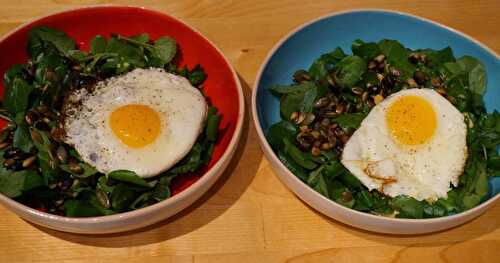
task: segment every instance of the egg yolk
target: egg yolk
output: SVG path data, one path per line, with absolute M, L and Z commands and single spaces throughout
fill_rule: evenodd
M 141 148 L 153 142 L 158 136 L 160 132 L 160 115 L 149 106 L 137 104 L 130 104 L 116 108 L 110 115 L 110 125 L 113 132 L 124 144 L 134 148 Z
M 431 104 L 423 98 L 416 96 L 404 96 L 391 104 L 386 113 L 386 119 L 388 127 L 392 134 L 401 144 L 410 145 L 418 145 L 426 142 L 434 135 L 437 125 L 436 114 Z

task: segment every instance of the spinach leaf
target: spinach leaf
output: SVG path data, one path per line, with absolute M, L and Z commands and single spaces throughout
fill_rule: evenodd
M 419 52 L 425 54 L 427 57 L 427 66 L 433 68 L 433 69 L 437 69 L 442 66 L 443 66 L 444 63 L 455 62 L 455 58 L 452 51 L 451 47 L 447 47 L 441 50 L 435 50 L 429 49 L 419 50 Z
M 353 43 L 351 47 L 353 54 L 353 55 L 358 56 L 366 60 L 367 61 L 369 61 L 376 57 L 377 55 L 381 54 L 381 51 L 379 47 L 376 43 L 372 42 L 365 43 L 365 42 L 359 39 L 358 39 L 353 42 Z
M 280 160 L 292 173 L 300 179 L 305 182 L 308 178 L 308 171 L 304 168 L 298 164 L 282 150 L 280 148 L 277 153 Z
M 219 124 L 221 118 L 220 116 L 215 114 L 215 113 L 210 114 L 210 110 L 207 118 L 205 130 L 206 139 L 210 142 L 214 142 L 217 140 L 217 136 Z
M 106 40 L 103 36 L 99 35 L 97 35 L 91 40 L 91 44 L 90 53 L 94 55 L 105 52 L 106 50 L 106 44 L 107 46 Z
M 287 85 L 276 85 L 272 86 L 270 90 L 273 94 L 278 96 L 286 94 L 295 93 L 303 93 L 311 89 L 315 88 L 315 84 L 313 82 L 307 81 L 299 84 Z
M 64 204 L 65 215 L 69 217 L 89 217 L 100 216 L 108 214 L 113 214 L 114 212 L 110 210 L 107 210 L 103 208 L 99 208 L 99 206 L 94 200 L 94 204 L 87 200 L 80 200 L 70 199 L 72 200 L 67 200 Z
M 44 48 L 49 44 L 54 46 L 60 52 L 67 55 L 69 50 L 74 50 L 76 46 L 75 41 L 71 38 L 64 32 L 51 28 L 44 26 L 39 26 L 31 29 L 28 34 L 28 52 L 32 58 L 36 58 L 40 54 L 44 52 Z
M 328 74 L 338 62 L 342 60 L 346 55 L 341 48 L 338 47 L 334 50 L 328 53 L 322 55 L 317 59 L 312 64 L 308 71 L 315 80 L 319 80 L 327 76 Z
M 347 129 L 351 128 L 355 129 L 359 128 L 360 125 L 363 120 L 366 116 L 366 114 L 359 112 L 357 113 L 346 113 L 339 116 L 334 119 L 334 121 L 338 123 L 343 129 Z
M 115 180 L 128 183 L 134 184 L 140 186 L 149 188 L 153 187 L 152 185 L 142 178 L 138 176 L 135 172 L 126 170 L 116 170 L 107 174 L 108 177 Z
M 474 93 L 482 96 L 485 92 L 487 83 L 486 72 L 484 65 L 477 59 L 469 56 L 464 56 L 454 62 L 444 63 L 441 71 L 446 75 L 447 79 L 446 83 L 448 85 L 457 79 L 457 78 L 461 80 L 460 85 Z
M 296 163 L 305 168 L 311 170 L 317 167 L 317 164 L 313 161 L 311 159 L 308 155 L 303 152 L 298 148 L 287 138 L 283 138 L 284 148 L 285 153 L 287 153 Z
M 150 198 L 151 198 L 158 202 L 165 200 L 171 196 L 170 187 L 172 177 L 168 176 L 164 176 L 159 179 L 159 180 L 152 192 Z
M 198 86 L 204 82 L 206 80 L 207 76 L 205 72 L 201 66 L 200 65 L 196 65 L 189 73 L 187 77 L 187 78 L 194 87 Z
M 137 192 L 135 191 L 127 185 L 123 183 L 120 183 L 114 187 L 113 191 L 110 196 L 111 200 L 111 205 L 113 209 L 119 212 L 123 212 L 129 209 L 130 206 L 138 196 Z
M 20 78 L 15 78 L 12 82 L 12 86 L 6 86 L 3 103 L 4 107 L 14 116 L 18 113 L 22 113 L 26 111 L 29 105 L 29 97 L 33 89 L 34 88 L 24 80 Z
M 22 119 L 22 122 L 18 123 L 17 127 L 14 133 L 13 144 L 15 147 L 19 148 L 25 152 L 29 152 L 32 147 L 33 147 L 33 143 L 31 139 L 31 136 L 26 123 L 25 124 L 24 119 Z M 18 116 L 24 117 L 24 113 L 21 113 L 15 118 L 19 120 Z
M 402 44 L 397 41 L 393 40 L 383 39 L 378 44 L 380 49 L 385 56 L 388 63 L 397 69 L 402 73 L 403 77 L 408 78 L 412 77 L 415 71 L 415 66 L 408 61 L 409 50 L 405 48 Z
M 203 165 L 203 157 L 202 159 L 203 151 L 203 147 L 201 143 L 197 142 L 192 148 L 188 155 L 181 160 L 175 167 L 168 171 L 169 174 L 184 174 L 189 172 L 193 172 Z
M 416 219 L 423 218 L 424 209 L 423 204 L 424 203 L 420 202 L 413 198 L 408 196 L 398 196 L 392 199 L 392 207 L 400 213 L 396 216 L 398 217 L 405 218 L 412 218 Z
M 150 49 L 156 58 L 157 57 L 163 64 L 164 65 L 170 62 L 174 57 L 177 51 L 176 42 L 173 38 L 167 37 L 159 37 L 154 43 L 154 48 Z
M 44 183 L 42 178 L 36 171 L 32 170 L 24 170 L 19 172 L 20 173 L 24 173 L 24 180 L 23 191 L 29 191 L 38 187 L 43 186 L 44 186 Z
M 24 188 L 25 176 L 25 172 L 13 172 L 9 171 L 2 167 L 0 171 L 0 192 L 8 197 L 13 198 L 17 197 L 21 195 Z
M 307 113 L 312 111 L 314 103 L 319 94 L 318 89 L 315 85 L 311 83 L 312 84 L 301 84 L 301 88 L 296 90 L 297 91 L 287 93 L 285 96 L 281 97 L 280 109 L 283 116 L 288 120 L 293 112 L 298 112 Z
M 355 204 L 353 208 L 354 209 L 361 211 L 370 211 L 374 204 L 373 201 L 372 195 L 366 189 L 362 189 L 362 190 L 356 193 L 355 196 L 355 200 L 356 200 Z
M 274 149 L 278 149 L 282 147 L 283 145 L 283 138 L 287 138 L 291 141 L 293 141 L 297 133 L 297 126 L 292 123 L 288 121 L 283 120 L 275 124 L 270 127 L 267 133 L 267 137 L 268 141 L 270 144 Z
M 328 190 L 328 185 L 326 180 L 322 172 L 325 166 L 321 166 L 315 170 L 311 172 L 307 180 L 307 184 L 316 191 L 322 195 L 328 198 L 330 198 L 330 194 Z
M 353 86 L 361 80 L 362 76 L 367 70 L 367 66 L 366 61 L 362 58 L 358 56 L 347 56 L 340 61 L 335 67 L 335 76 L 334 80 L 340 87 L 345 88 L 349 88 Z

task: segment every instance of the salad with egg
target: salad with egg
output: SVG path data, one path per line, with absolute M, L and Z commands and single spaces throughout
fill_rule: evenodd
M 482 202 L 489 194 L 488 177 L 500 175 L 500 157 L 497 151 L 500 140 L 500 114 L 496 111 L 490 113 L 486 111 L 483 99 L 487 84 L 486 69 L 479 60 L 471 56 L 455 57 L 450 46 L 441 50 L 425 49 L 410 50 L 395 40 L 384 39 L 378 42 L 365 42 L 357 39 L 351 44 L 352 56 L 338 48 L 317 58 L 307 70 L 302 69 L 293 73 L 293 83 L 289 85 L 275 85 L 269 90 L 280 99 L 281 121 L 271 126 L 267 132 L 268 141 L 282 163 L 303 182 L 324 196 L 342 205 L 356 210 L 378 215 L 402 218 L 431 218 L 452 215 L 473 208 Z
M 103 216 L 142 208 L 169 198 L 172 194 L 171 185 L 184 177 L 193 176 L 209 162 L 216 142 L 220 116 L 203 94 L 202 85 L 207 76 L 199 64 L 190 70 L 187 66 L 179 66 L 176 59 L 177 42 L 166 35 L 152 41 L 147 34 L 125 36 L 114 34 L 108 37 L 97 35 L 91 40 L 89 52 L 78 49 L 75 41 L 62 31 L 40 25 L 29 30 L 27 48 L 29 59 L 26 64 L 13 65 L 4 75 L 4 93 L 0 108 L 0 115 L 5 124 L 0 133 L 0 192 L 5 195 L 31 207 L 51 213 L 71 217 Z

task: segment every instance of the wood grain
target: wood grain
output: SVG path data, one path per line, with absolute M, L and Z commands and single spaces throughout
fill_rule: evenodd
M 53 231 L 29 224 L 0 206 L 0 262 L 181 262 L 239 262 L 288 262 L 292 263 L 325 262 L 500 262 L 500 204 L 472 222 L 451 230 L 430 235 L 404 236 L 381 235 L 355 229 L 326 218 L 303 203 L 280 183 L 259 149 L 254 128 L 248 115 L 245 131 L 237 153 L 228 170 L 214 188 L 195 204 L 175 217 L 148 228 L 130 233 L 100 236 L 77 235 Z M 500 2 L 496 0 L 486 1 L 402 1 L 362 0 L 348 1 L 263 1 L 201 1 L 112 1 L 110 3 L 143 6 L 158 10 L 180 18 L 199 30 L 221 48 L 240 74 L 249 105 L 250 92 L 259 67 L 267 53 L 277 41 L 295 27 L 313 18 L 332 12 L 355 8 L 383 8 L 408 12 L 434 20 L 469 34 L 500 53 L 500 37 L 498 33 Z M 0 35 L 4 34 L 18 25 L 35 17 L 75 6 L 101 4 L 106 1 L 76 1 L 0 0 Z

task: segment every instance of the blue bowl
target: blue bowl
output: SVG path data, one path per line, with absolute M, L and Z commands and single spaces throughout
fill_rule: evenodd
M 494 87 L 500 87 L 500 60 L 498 55 L 474 39 L 452 29 L 428 20 L 406 14 L 379 10 L 361 10 L 334 14 L 324 17 L 303 25 L 280 41 L 269 54 L 267 60 L 263 64 L 254 89 L 253 100 L 253 109 L 255 122 L 264 151 L 271 149 L 264 136 L 269 127 L 280 120 L 279 99 L 269 92 L 269 88 L 275 84 L 284 84 L 291 83 L 291 77 L 297 69 L 307 69 L 317 57 L 339 46 L 345 51 L 349 53 L 352 42 L 356 39 L 377 42 L 383 38 L 399 40 L 405 46 L 413 49 L 422 48 L 440 49 L 450 46 L 457 58 L 466 55 L 474 56 L 485 64 L 487 72 L 488 89 L 484 98 L 488 112 L 500 108 L 500 89 Z M 500 193 L 500 177 L 490 178 L 490 199 Z M 277 169 L 285 168 L 281 166 Z

